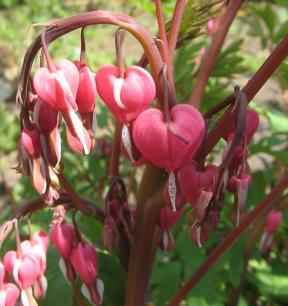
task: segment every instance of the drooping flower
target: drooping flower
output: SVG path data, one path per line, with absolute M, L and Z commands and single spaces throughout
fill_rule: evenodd
M 250 175 L 246 174 L 241 174 L 239 175 L 230 177 L 227 187 L 228 191 L 229 191 L 234 194 L 234 202 L 230 215 L 230 220 L 237 226 L 239 226 L 242 217 L 246 215 L 246 204 L 248 192 L 249 185 L 250 185 L 252 181 L 252 177 Z
M 14 251 L 8 251 L 5 255 L 3 260 L 5 268 L 13 277 L 16 283 L 21 289 L 21 301 L 23 305 L 28 306 L 36 306 L 37 304 L 33 296 L 32 287 L 35 283 L 37 279 L 41 274 L 41 269 L 40 264 L 38 260 L 34 255 L 30 254 L 20 254 Z
M 138 115 L 146 109 L 153 100 L 156 92 L 154 81 L 150 74 L 144 69 L 138 66 L 133 66 L 129 67 L 125 70 L 123 78 L 120 77 L 119 67 L 111 65 L 105 65 L 99 69 L 96 74 L 96 82 L 99 95 L 117 119 L 126 124 L 131 122 L 136 119 Z
M 46 176 L 47 176 L 46 168 L 43 160 L 41 156 L 40 137 L 39 129 L 35 128 L 31 130 L 24 128 L 21 133 L 20 144 L 20 148 L 22 156 L 24 160 L 28 161 L 29 166 L 32 177 L 33 184 L 35 188 L 39 194 L 43 194 L 46 192 L 47 184 Z
M 74 282 L 75 278 L 75 273 L 73 269 L 69 260 L 70 255 L 73 248 L 73 244 L 75 233 L 74 226 L 66 221 L 64 219 L 61 223 L 53 224 L 50 230 L 50 239 L 57 249 L 61 256 L 61 258 L 59 262 L 59 266 L 65 278 L 70 282 Z
M 272 250 L 274 242 L 274 235 L 282 219 L 283 215 L 281 211 L 273 210 L 271 211 L 270 211 L 266 219 L 265 229 L 263 234 L 262 235 L 260 243 L 260 248 L 261 254 L 265 255 L 267 254 Z
M 70 257 L 71 262 L 75 270 L 78 274 L 83 283 L 81 290 L 84 296 L 94 305 L 101 305 L 103 297 L 104 285 L 102 281 L 98 277 L 98 261 L 96 251 L 94 247 L 81 239 L 72 251 Z
M 22 253 L 28 255 L 34 256 L 38 261 L 40 265 L 40 274 L 37 278 L 34 284 L 34 295 L 37 299 L 41 299 L 45 297 L 47 289 L 48 283 L 46 278 L 44 274 L 46 270 L 48 243 L 49 243 L 47 233 L 40 231 L 35 233 L 35 234 L 31 236 L 30 240 L 24 240 L 21 244 Z
M 36 92 L 43 100 L 51 104 L 54 109 L 60 112 L 67 112 L 71 108 L 76 112 L 78 108 L 76 102 L 76 96 L 79 83 L 79 73 L 75 65 L 71 61 L 67 60 L 60 60 L 55 66 L 55 71 L 49 71 L 49 69 L 45 67 L 39 68 L 36 72 L 33 80 L 33 84 Z
M 185 196 L 189 202 L 192 206 L 196 206 L 197 200 L 202 190 L 207 190 L 211 187 L 218 170 L 218 167 L 214 165 L 207 165 L 204 169 L 200 169 L 198 163 L 194 161 L 190 161 L 181 168 L 178 173 L 179 180 L 179 184 Z

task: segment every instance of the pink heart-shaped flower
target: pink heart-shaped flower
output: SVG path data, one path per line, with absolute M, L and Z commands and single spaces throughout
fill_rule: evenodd
M 171 171 L 176 171 L 187 162 L 191 159 L 201 143 L 205 132 L 205 125 L 203 117 L 197 109 L 190 105 L 186 104 L 178 104 L 171 109 L 171 119 L 170 128 L 164 119 L 163 114 L 159 109 L 149 109 L 140 114 L 136 120 L 133 127 L 133 138 L 136 145 L 139 150 L 148 160 L 161 168 L 164 168 Z
M 71 61 L 67 60 L 60 60 L 56 65 L 56 72 L 51 72 L 46 68 L 43 67 L 37 70 L 33 80 L 33 83 L 35 90 L 39 97 L 51 104 L 57 111 L 67 111 L 71 107 L 77 112 L 76 96 L 79 83 L 79 73 L 77 68 Z
M 138 66 L 132 66 L 127 68 L 124 74 L 124 78 L 120 78 L 118 67 L 111 65 L 105 65 L 99 69 L 96 75 L 96 81 L 98 93 L 101 98 L 115 116 L 119 120 L 126 124 L 136 119 L 139 114 L 146 109 L 153 100 L 155 95 L 155 86 L 154 81 L 150 74 L 144 69 Z
M 181 217 L 184 211 L 184 209 L 183 207 L 177 211 L 175 212 L 171 209 L 169 207 L 165 207 L 160 210 L 157 221 L 157 225 L 162 228 L 162 229 L 167 230 L 171 227 L 177 223 L 177 222 Z
M 0 305 L 7 306 L 14 306 L 18 298 L 20 293 L 18 287 L 11 283 L 6 283 L 8 284 L 4 284 L 2 288 L 0 288 Z
M 81 241 L 74 247 L 72 251 L 71 250 L 70 260 L 75 270 L 79 275 L 82 281 L 86 284 L 93 284 L 97 280 L 98 268 L 98 261 L 96 251 L 94 247 L 84 241 Z
M 78 107 L 80 113 L 89 113 L 93 112 L 95 105 L 95 99 L 97 95 L 95 76 L 90 70 L 87 66 L 81 66 L 80 63 L 74 62 L 74 63 L 78 69 L 79 73 L 79 86 L 77 91 L 76 100 Z
M 181 189 L 189 202 L 193 205 L 196 205 L 198 197 L 202 189 L 206 189 L 212 185 L 213 179 L 217 173 L 218 168 L 214 165 L 208 165 L 202 170 L 198 169 L 198 165 L 196 161 L 191 161 L 181 168 L 178 173 L 179 180 L 179 184 L 181 187 Z
M 4 259 L 4 265 L 5 267 L 13 277 L 16 283 L 23 289 L 30 287 L 41 273 L 40 263 L 38 261 L 34 256 L 30 255 L 23 255 L 22 257 L 18 257 L 17 253 L 14 251 L 10 251 L 5 254 Z
M 58 112 L 51 105 L 40 98 L 38 98 L 35 104 L 34 108 L 33 117 L 37 127 L 42 131 L 45 132 L 49 132 L 55 128 L 58 124 Z
M 246 138 L 246 143 L 249 144 L 253 136 L 258 128 L 259 124 L 260 124 L 260 120 L 259 116 L 257 112 L 251 109 L 248 109 L 247 111 L 246 122 L 246 134 L 247 140 Z M 235 134 L 236 130 L 236 126 L 235 122 L 233 122 L 230 127 L 224 131 L 223 130 L 223 135 L 222 137 L 228 142 L 229 138 L 228 140 L 230 134 Z
M 62 223 L 53 225 L 50 230 L 50 238 L 52 242 L 56 247 L 61 256 L 65 259 L 69 258 L 71 252 L 73 248 L 73 241 L 75 233 L 74 228 L 72 224 L 70 224 L 64 220 Z

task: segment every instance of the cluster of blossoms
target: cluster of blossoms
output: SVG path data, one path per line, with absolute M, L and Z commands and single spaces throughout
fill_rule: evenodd
M 245 132 L 241 137 L 242 141 L 238 145 L 234 146 L 233 142 L 236 137 L 236 124 L 232 125 L 229 131 L 223 132 L 223 139 L 226 139 L 227 145 L 223 153 L 223 163 L 218 166 L 211 164 L 204 165 L 204 161 L 186 160 L 177 170 L 175 174 L 175 186 L 177 186 L 177 193 L 171 194 L 171 182 L 169 179 L 165 188 L 163 198 L 167 206 L 161 210 L 158 220 L 158 224 L 164 231 L 163 238 L 161 244 L 165 249 L 170 249 L 173 245 L 173 238 L 171 232 L 168 231 L 171 226 L 176 223 L 183 213 L 186 202 L 190 204 L 192 209 L 188 219 L 191 226 L 190 231 L 191 239 L 200 247 L 207 241 L 209 234 L 216 227 L 219 220 L 220 212 L 223 207 L 225 199 L 225 189 L 234 195 L 234 203 L 230 213 L 230 220 L 238 226 L 241 219 L 246 213 L 246 204 L 248 189 L 252 179 L 249 173 L 249 166 L 247 162 L 248 154 L 247 145 L 256 131 L 259 124 L 259 116 L 255 111 L 248 109 L 245 122 L 246 123 Z M 231 152 L 232 143 L 234 147 Z
M 17 247 L 17 251 L 8 251 L 4 256 L 2 261 L 0 261 L 0 305 L 7 306 L 14 306 L 20 295 L 21 298 L 21 302 L 23 306 L 36 306 L 37 303 L 35 299 L 41 299 L 45 297 L 47 286 L 47 280 L 44 275 L 46 268 L 46 263 L 48 247 L 48 237 L 46 233 L 42 231 L 39 231 L 32 235 L 29 240 L 25 240 L 20 243 L 20 238 Z M 9 274 L 9 278 L 14 280 L 15 284 L 8 282 L 8 276 L 6 270 Z
M 173 247 L 174 241 L 170 228 L 181 218 L 187 201 L 192 209 L 188 219 L 192 241 L 200 247 L 206 242 L 210 233 L 216 228 L 225 200 L 225 192 L 228 191 L 234 195 L 234 203 L 230 215 L 230 220 L 238 226 L 246 212 L 246 203 L 248 188 L 252 181 L 247 160 L 248 156 L 248 145 L 259 124 L 259 116 L 255 111 L 248 109 L 244 94 L 240 90 L 235 93 L 236 101 L 232 112 L 235 119 L 228 130 L 223 131 L 222 137 L 227 143 L 220 165 L 206 164 L 201 152 L 205 150 L 205 141 L 208 125 L 199 111 L 193 106 L 183 103 L 172 105 L 169 100 L 169 91 L 165 65 L 159 77 L 163 82 L 163 111 L 157 108 L 149 108 L 156 94 L 156 87 L 152 76 L 143 68 L 139 66 L 125 67 L 119 47 L 119 39 L 116 39 L 117 65 L 104 65 L 94 75 L 87 65 L 83 29 L 80 61 L 73 62 L 65 59 L 54 64 L 48 52 L 45 40 L 45 30 L 42 35 L 42 47 L 47 66 L 42 61 L 42 67 L 37 70 L 30 85 L 29 120 L 23 120 L 19 149 L 20 163 L 19 168 L 23 173 L 31 176 L 35 188 L 48 204 L 59 197 L 59 183 L 57 175 L 61 169 L 59 164 L 61 159 L 61 139 L 60 132 L 61 124 L 65 122 L 67 143 L 76 154 L 89 154 L 95 145 L 94 133 L 96 124 L 95 109 L 95 98 L 99 96 L 122 126 L 121 149 L 134 167 L 149 163 L 167 171 L 167 182 L 163 192 L 163 202 L 167 205 L 161 209 L 156 223 L 162 230 L 162 236 L 158 246 L 167 251 Z M 96 249 L 82 238 L 77 228 L 65 220 L 52 226 L 50 238 L 61 255 L 60 267 L 69 283 L 74 283 L 77 272 L 83 282 L 82 291 L 92 304 L 99 305 L 102 300 L 104 285 L 98 277 Z M 118 177 L 110 181 L 110 187 L 105 203 L 105 218 L 102 236 L 104 247 L 110 250 L 116 247 L 120 236 L 131 243 L 135 217 L 134 211 L 128 204 L 124 183 Z M 25 288 L 25 294 L 31 296 L 30 291 Z M 28 287 L 36 282 L 33 278 Z
M 20 296 L 22 306 L 38 306 L 36 299 L 44 299 L 48 285 L 47 280 L 45 276 L 49 238 L 47 234 L 43 231 L 39 231 L 32 235 L 29 240 L 20 241 L 18 231 L 16 231 L 17 239 L 17 251 L 8 251 L 0 262 L 0 305 L 7 306 L 14 306 Z M 100 305 L 103 298 L 104 284 L 98 277 L 98 262 L 95 247 L 82 238 L 76 226 L 72 225 L 62 218 L 58 218 L 56 222 L 54 217 L 50 231 L 50 238 L 61 256 L 59 266 L 65 278 L 71 285 L 75 284 L 77 274 L 83 283 L 81 290 L 84 296 L 94 305 Z M 15 284 L 8 282 L 8 279 L 13 279 Z
M 50 231 L 50 238 L 52 242 L 56 247 L 61 257 L 59 264 L 59 266 L 64 276 L 69 283 L 73 284 L 76 279 L 76 275 L 77 273 L 83 283 L 81 290 L 84 296 L 94 305 L 100 305 L 102 301 L 104 288 L 103 282 L 98 277 L 98 263 L 96 251 L 94 246 L 90 244 L 82 238 L 77 228 L 64 219 L 59 223 L 53 224 Z

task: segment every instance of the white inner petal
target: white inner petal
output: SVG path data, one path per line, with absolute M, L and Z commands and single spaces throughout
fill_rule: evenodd
M 170 172 L 169 174 L 168 185 L 168 191 L 170 199 L 172 204 L 172 208 L 174 212 L 177 210 L 176 207 L 176 199 L 177 189 L 175 176 L 174 172 Z
M 102 304 L 104 292 L 104 284 L 102 280 L 101 279 L 97 279 L 97 289 L 100 297 L 100 301 L 99 304 Z
M 164 250 L 167 250 L 168 249 L 169 239 L 168 232 L 165 230 L 163 233 L 163 239 L 162 237 L 163 241 Z
M 196 232 L 197 244 L 200 249 L 202 247 L 201 238 L 201 227 L 200 226 L 196 228 Z
M 122 78 L 116 78 L 114 84 L 113 93 L 114 91 L 114 98 L 117 104 L 120 108 L 124 110 L 127 109 L 125 105 L 122 103 L 121 98 L 121 91 L 124 81 L 124 79 Z
M 73 124 L 74 125 L 74 129 L 83 147 L 84 153 L 85 154 L 87 155 L 90 152 L 87 146 L 85 137 L 84 130 L 81 120 L 79 118 L 73 110 L 71 107 L 69 110 L 70 117 Z
M 71 105 L 74 101 L 74 96 L 68 83 L 64 74 L 64 73 L 63 69 L 61 69 L 57 71 L 58 72 L 53 75 L 55 75 L 55 79 L 57 80 L 59 84 L 63 89 L 67 98 L 70 99 L 69 102 Z
M 125 125 L 123 125 L 122 132 L 122 141 L 127 152 L 129 157 L 132 162 L 135 162 L 134 158 L 133 158 L 131 142 L 130 133 L 128 127 Z
M 85 298 L 91 302 L 92 302 L 91 300 L 90 293 L 86 285 L 84 283 L 81 287 L 81 291 L 82 293 L 85 297 Z
M 93 112 L 92 123 L 92 128 L 93 134 L 95 134 L 97 129 L 98 123 L 97 125 L 97 120 L 96 111 L 95 108 Z
M 7 294 L 4 290 L 0 290 L 0 306 L 5 306 L 6 304 L 6 298 Z

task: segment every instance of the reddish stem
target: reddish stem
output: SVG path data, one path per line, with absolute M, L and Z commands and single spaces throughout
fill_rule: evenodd
M 81 211 L 82 212 L 86 212 L 92 216 L 97 217 L 101 220 L 102 224 L 104 221 L 104 214 L 101 213 L 101 216 L 99 213 L 99 209 L 95 207 L 95 209 L 93 208 L 94 204 L 92 207 L 89 207 L 85 201 L 81 198 L 78 195 L 73 189 L 63 174 L 63 173 L 59 172 L 61 173 L 57 174 L 59 180 L 61 184 L 64 188 L 68 196 L 73 202 L 75 206 L 75 208 Z
M 18 224 L 18 220 L 15 220 L 15 226 L 14 224 L 15 228 L 16 238 L 17 252 L 17 256 L 18 258 L 22 258 L 22 251 L 21 242 L 19 230 Z
M 198 269 L 194 274 L 179 290 L 175 296 L 167 306 L 178 306 L 180 303 L 187 295 L 198 283 L 206 274 L 215 263 L 241 236 L 248 228 L 249 226 L 265 213 L 265 212 L 283 192 L 287 188 L 288 184 L 288 176 L 283 177 L 280 181 L 269 194 L 265 196 L 262 200 L 254 209 L 245 219 L 240 225 L 239 227 L 234 228 L 222 242 L 215 247 L 206 260 Z
M 111 177 L 118 176 L 119 174 L 119 162 L 120 156 L 121 138 L 121 134 L 122 124 L 117 120 L 115 125 L 115 129 L 113 141 L 111 158 L 110 162 L 109 175 Z
M 41 34 L 41 38 L 42 48 L 44 54 L 48 65 L 48 68 L 51 73 L 57 71 L 57 70 L 50 56 L 47 46 L 45 38 L 46 33 L 46 29 L 44 29 Z
M 224 42 L 229 29 L 238 11 L 241 7 L 245 0 L 234 0 L 230 1 L 225 11 L 221 17 L 220 16 L 219 25 L 215 34 L 212 39 L 210 47 L 200 66 L 196 81 L 193 87 L 191 95 L 189 99 L 190 103 L 197 108 L 199 108 L 202 99 L 204 95 L 205 89 L 212 70 L 215 63 L 218 55 Z
M 176 2 L 174 11 L 172 19 L 171 26 L 168 36 L 168 43 L 169 55 L 171 59 L 171 62 L 173 62 L 174 55 L 176 47 L 178 35 L 179 33 L 181 22 L 184 11 L 185 5 L 185 0 L 177 0 Z
M 141 306 L 144 304 L 146 289 L 148 285 L 149 278 L 153 261 L 153 254 L 155 254 L 155 249 L 153 239 L 155 232 L 156 222 L 159 211 L 164 205 L 162 192 L 166 177 L 162 171 L 149 163 L 146 167 L 141 183 L 137 200 L 137 207 L 135 225 L 133 237 L 134 241 L 132 245 L 131 253 L 129 262 L 128 277 L 126 291 L 125 306 Z
M 115 37 L 116 59 L 116 61 L 119 71 L 119 76 L 120 78 L 124 78 L 125 68 L 125 66 L 122 53 L 121 40 L 121 34 L 123 30 L 124 29 L 119 28 L 116 32 Z
M 172 104 L 176 104 L 176 96 L 174 83 L 173 72 L 173 68 L 172 59 L 169 54 L 167 37 L 164 20 L 163 15 L 161 0 L 154 0 L 158 25 L 160 41 L 160 47 L 159 47 L 163 62 L 166 64 L 167 68 L 167 73 L 169 84 L 170 93 L 172 102 Z
M 84 301 L 78 289 L 77 285 L 73 282 L 72 284 L 72 288 L 73 296 L 77 302 L 78 305 L 81 306 L 87 306 L 87 305 Z
M 163 16 L 163 14 L 161 0 L 154 0 L 156 11 L 157 20 L 158 24 L 159 34 L 160 39 L 162 42 L 160 45 L 160 51 L 162 58 L 163 62 L 168 66 L 169 62 L 170 63 L 168 51 L 168 45 L 165 27 Z
M 84 32 L 85 28 L 84 26 L 81 30 L 81 45 L 80 62 L 80 67 L 85 66 L 87 66 L 87 61 L 86 50 L 85 37 Z

